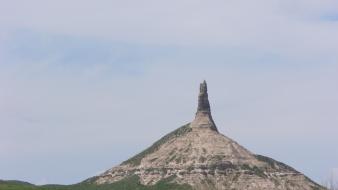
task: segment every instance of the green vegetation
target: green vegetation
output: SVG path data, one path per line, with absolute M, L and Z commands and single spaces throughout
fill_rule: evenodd
M 257 167 L 258 166 L 253 166 L 253 167 L 249 165 L 245 164 L 243 164 L 242 166 L 241 164 L 241 169 L 249 171 L 253 174 L 258 176 L 262 178 L 266 178 L 267 177 L 264 172 L 264 171 Z
M 176 155 L 173 155 L 167 162 L 167 164 L 175 159 L 176 159 Z
M 185 125 L 166 135 L 159 140 L 157 141 L 151 146 L 145 150 L 131 158 L 123 162 L 122 164 L 130 164 L 135 166 L 139 165 L 141 161 L 145 156 L 154 152 L 159 149 L 161 145 L 176 137 L 182 136 L 183 135 L 191 131 L 192 130 L 189 125 L 191 124 L 189 123 Z
M 272 168 L 278 170 L 282 170 L 280 169 L 291 171 L 296 173 L 300 173 L 298 171 L 291 167 L 281 162 L 280 162 L 268 157 L 260 155 L 255 155 L 256 159 L 260 161 L 264 162 L 270 165 L 271 167 Z M 306 176 L 304 176 L 306 179 L 316 185 L 316 186 L 313 187 L 313 189 L 321 189 L 322 187 L 318 184 Z M 277 185 L 276 182 L 275 184 Z
M 202 148 L 203 154 L 206 154 L 207 152 L 208 151 L 204 148 Z
M 188 185 L 180 185 L 175 183 L 171 183 L 172 178 L 168 178 L 160 181 L 154 185 L 147 186 L 140 184 L 138 176 L 132 176 L 125 179 L 112 184 L 97 185 L 92 183 L 95 179 L 95 177 L 87 179 L 84 182 L 72 185 L 47 185 L 37 186 L 29 183 L 17 181 L 4 181 L 0 180 L 0 190 L 188 190 L 193 189 Z M 145 150 L 133 157 L 122 163 L 124 164 L 139 165 L 142 159 L 147 155 L 152 153 L 160 148 L 160 146 L 172 139 L 184 135 L 192 130 L 189 123 L 166 135 L 156 142 L 151 146 Z M 174 156 L 173 160 L 174 159 L 179 159 Z M 155 157 L 152 161 L 156 161 Z
M 155 184 L 156 185 L 147 186 L 140 184 L 138 176 L 132 176 L 130 177 L 115 183 L 111 184 L 100 185 L 96 185 L 91 183 L 82 183 L 71 185 L 65 186 L 67 185 L 49 185 L 37 186 L 27 183 L 22 182 L 4 181 L 0 181 L 0 190 L 192 190 L 191 186 L 187 185 L 180 185 L 175 183 L 171 183 L 173 177 L 164 179 Z
M 200 156 L 199 158 L 199 162 L 203 163 L 208 159 L 203 156 Z
M 282 169 L 290 171 L 297 173 L 300 173 L 293 168 L 281 162 L 280 162 L 268 157 L 260 155 L 255 155 L 256 159 L 260 161 L 264 162 L 270 165 L 272 169 L 277 169 L 278 166 L 278 169 Z

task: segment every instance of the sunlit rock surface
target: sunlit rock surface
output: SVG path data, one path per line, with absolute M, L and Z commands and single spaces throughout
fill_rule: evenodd
M 195 118 L 192 122 L 179 128 L 160 139 L 147 149 L 119 165 L 109 170 L 98 176 L 94 177 L 92 181 L 97 184 L 113 183 L 130 176 L 137 175 L 141 183 L 147 185 L 152 185 L 164 179 L 170 179 L 172 183 L 185 184 L 189 184 L 193 189 L 208 190 L 242 189 L 251 190 L 272 190 L 276 189 L 301 190 L 324 189 L 320 186 L 296 170 L 282 163 L 267 157 L 253 154 L 233 140 L 219 133 L 211 115 L 206 82 L 200 84 L 200 91 L 198 99 L 198 106 Z

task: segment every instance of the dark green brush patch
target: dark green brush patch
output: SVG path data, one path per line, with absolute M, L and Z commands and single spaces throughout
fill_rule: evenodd
M 261 155 L 255 155 L 256 159 L 263 162 L 267 163 L 272 167 L 274 168 L 275 166 L 275 160 L 272 159 Z
M 157 160 L 159 158 L 154 158 L 149 161 L 152 162 L 153 162 Z
M 167 164 L 175 159 L 176 159 L 176 155 L 174 155 L 168 160 Z
M 216 155 L 212 158 L 216 161 L 222 161 L 224 159 L 224 155 Z
M 279 181 L 277 179 L 273 178 L 270 179 L 273 181 L 276 186 L 280 186 L 281 185 Z
M 131 176 L 120 181 L 111 184 L 97 185 L 89 183 L 82 183 L 71 185 L 51 185 L 37 186 L 30 184 L 10 182 L 4 181 L 0 181 L 0 190 L 192 190 L 191 186 L 187 185 L 182 185 L 171 182 L 174 177 L 170 177 L 162 180 L 155 184 L 150 186 L 142 185 L 139 181 L 139 176 Z
M 281 169 L 287 170 L 296 173 L 300 174 L 300 172 L 299 172 L 293 168 L 281 162 L 280 162 L 268 157 L 260 155 L 255 155 L 256 159 L 263 162 L 268 163 L 271 167 L 271 168 L 280 170 Z M 312 187 L 315 189 L 323 189 L 320 185 L 313 181 L 309 178 L 306 176 L 304 176 L 307 180 L 316 185 L 316 186 Z
M 268 157 L 260 155 L 255 155 L 256 159 L 263 162 L 267 163 L 272 167 L 270 168 L 277 169 L 278 166 L 280 170 L 281 169 L 282 169 L 290 171 L 297 173 L 300 173 L 293 168 L 281 162 L 280 162 Z
M 182 162 L 182 158 L 181 157 L 177 157 L 175 160 L 176 164 L 178 164 Z
M 264 172 L 264 171 L 259 168 L 256 166 L 255 165 L 252 169 L 252 170 L 255 174 L 255 175 L 259 176 L 263 178 L 267 178 L 267 177 Z
M 123 162 L 122 164 L 130 164 L 135 166 L 139 165 L 141 161 L 145 156 L 154 152 L 159 149 L 161 145 L 174 138 L 177 137 L 181 136 L 191 131 L 192 130 L 189 125 L 190 125 L 190 123 L 185 125 L 166 135 L 159 140 L 157 141 L 151 146 L 145 150 L 131 158 Z
M 0 180 L 0 190 L 35 190 L 35 186 L 32 184 L 26 182 L 14 181 L 6 181 Z
M 250 174 L 253 174 L 258 176 L 262 178 L 267 178 L 267 177 L 264 172 L 264 171 L 257 167 L 258 166 L 253 166 L 253 167 L 246 164 L 242 164 L 244 165 L 241 165 L 241 169 L 244 170 L 246 170 L 250 172 Z
M 200 157 L 199 158 L 199 162 L 204 163 L 206 160 L 206 158 L 202 156 Z

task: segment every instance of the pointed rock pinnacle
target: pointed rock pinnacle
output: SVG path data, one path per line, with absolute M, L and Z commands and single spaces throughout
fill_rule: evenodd
M 198 106 L 195 118 L 193 122 L 191 123 L 191 127 L 194 127 L 209 128 L 215 131 L 218 131 L 216 126 L 212 118 L 211 113 L 210 106 L 208 98 L 207 88 L 207 84 L 205 80 L 200 85 L 200 90 L 198 98 Z
M 198 98 L 198 105 L 197 112 L 210 112 L 210 106 L 208 98 L 207 87 L 206 81 L 204 79 L 203 83 L 200 84 L 200 90 Z

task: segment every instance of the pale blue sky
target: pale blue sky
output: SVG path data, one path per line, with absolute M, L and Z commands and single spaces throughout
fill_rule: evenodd
M 183 1 L 72 1 L 0 1 L 0 179 L 18 179 L 40 184 L 49 183 L 71 184 L 77 182 L 108 169 L 142 150 L 165 134 L 192 120 L 195 114 L 199 81 L 207 79 L 214 118 L 220 132 L 232 138 L 255 153 L 266 155 L 290 165 L 320 183 L 325 179 L 332 169 L 338 168 L 338 116 L 338 3 L 333 0 L 290 0 L 222 1 L 218 0 L 206 1 L 187 0 Z

